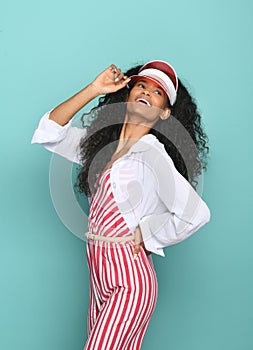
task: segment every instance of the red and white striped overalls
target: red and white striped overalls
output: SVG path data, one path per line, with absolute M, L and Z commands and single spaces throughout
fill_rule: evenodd
M 87 239 L 87 255 L 90 278 L 90 302 L 88 316 L 88 337 L 84 350 L 140 350 L 143 338 L 155 307 L 157 296 L 157 280 L 152 261 L 142 248 L 137 258 L 133 258 L 134 241 L 119 243 L 110 243 Z M 89 231 L 97 235 L 124 237 L 132 234 L 120 212 L 110 187 L 110 169 L 106 169 L 100 176 L 97 189 L 90 202 Z

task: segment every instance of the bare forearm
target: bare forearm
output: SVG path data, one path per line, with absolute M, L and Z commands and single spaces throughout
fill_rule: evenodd
M 61 104 L 51 111 L 49 118 L 50 119 L 63 126 L 68 123 L 77 112 L 93 99 L 101 94 L 106 94 L 110 93 L 115 92 L 125 87 L 130 79 L 129 79 L 123 74 L 119 68 L 118 68 L 113 64 L 99 74 L 93 82 L 76 94 Z
M 50 119 L 63 126 L 69 122 L 77 112 L 81 109 L 93 99 L 99 95 L 98 89 L 92 84 L 91 84 L 86 87 L 64 102 L 59 105 L 50 112 L 49 119 Z

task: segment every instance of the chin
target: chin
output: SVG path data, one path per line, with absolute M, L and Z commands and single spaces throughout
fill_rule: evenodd
M 142 103 L 136 102 L 128 102 L 127 105 L 127 112 L 129 116 L 133 116 L 138 117 L 150 122 L 155 122 L 161 112 L 161 111 L 159 108 L 155 107 L 150 107 Z

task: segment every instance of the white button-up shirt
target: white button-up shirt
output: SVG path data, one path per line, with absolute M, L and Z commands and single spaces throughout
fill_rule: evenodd
M 112 187 L 112 192 L 122 215 L 132 234 L 139 224 L 146 249 L 156 254 L 164 256 L 163 248 L 180 242 L 187 238 L 210 220 L 210 212 L 206 204 L 188 182 L 176 169 L 171 158 L 167 153 L 162 143 L 152 134 L 147 134 L 140 138 L 129 150 L 126 154 L 114 162 L 112 166 L 110 179 Z M 64 127 L 49 119 L 50 110 L 41 119 L 32 139 L 32 143 L 40 143 L 48 150 L 64 157 L 73 162 L 80 164 L 79 149 L 80 139 L 86 136 L 87 132 L 86 128 L 79 128 L 71 126 L 71 121 Z

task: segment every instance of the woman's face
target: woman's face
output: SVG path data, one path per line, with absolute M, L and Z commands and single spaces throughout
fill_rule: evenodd
M 168 106 L 168 98 L 166 94 L 160 86 L 152 81 L 146 78 L 140 78 L 134 85 L 129 94 L 127 102 L 138 102 L 139 99 L 141 99 L 140 103 L 145 103 L 149 106 L 164 109 Z
M 149 116 L 154 120 L 154 122 L 158 120 L 162 110 L 166 112 L 170 111 L 168 104 L 168 98 L 166 94 L 160 86 L 152 81 L 146 78 L 140 78 L 134 85 L 130 92 L 128 97 L 127 102 L 134 102 L 135 107 L 134 110 L 138 111 L 140 105 L 140 109 L 144 115 Z

